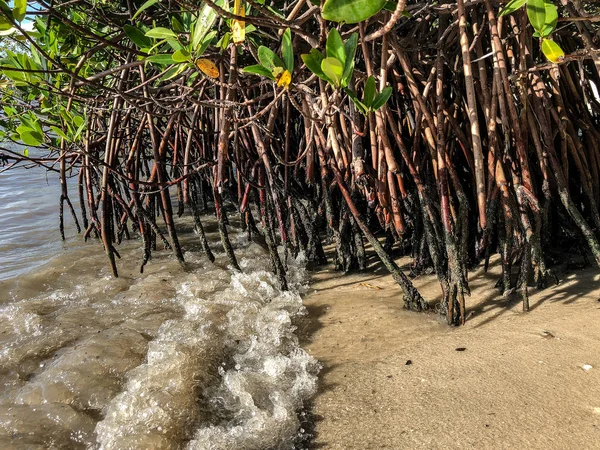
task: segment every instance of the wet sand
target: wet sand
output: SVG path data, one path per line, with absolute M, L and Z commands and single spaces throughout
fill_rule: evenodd
M 437 315 L 413 313 L 404 310 L 400 289 L 379 265 L 365 273 L 346 276 L 329 269 L 313 274 L 312 293 L 304 299 L 310 317 L 299 326 L 304 348 L 322 363 L 320 390 L 313 402 L 315 437 L 311 448 L 318 449 L 548 449 L 600 449 L 600 272 L 594 267 L 568 274 L 558 273 L 560 284 L 541 291 L 530 289 L 531 313 L 522 313 L 520 298 L 505 299 L 492 287 L 500 272 L 497 262 L 486 275 L 481 268 L 470 275 L 472 295 L 466 302 L 471 315 L 465 327 L 451 328 L 442 323 Z M 413 281 L 427 301 L 440 296 L 436 277 L 424 276 Z M 408 264 L 408 260 L 399 260 L 399 264 Z

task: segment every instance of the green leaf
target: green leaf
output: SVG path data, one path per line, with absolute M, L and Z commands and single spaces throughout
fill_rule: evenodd
M 190 52 L 184 49 L 180 49 L 182 50 L 177 50 L 172 56 L 172 61 L 178 63 L 185 62 L 190 60 Z
M 143 11 L 157 3 L 158 3 L 159 0 L 148 0 L 137 10 L 132 19 L 133 20 L 135 20 Z
M 553 27 L 547 26 L 545 28 L 539 32 L 537 31 L 533 33 L 533 37 L 541 38 L 550 36 L 550 35 L 554 29 Z
M 9 24 L 7 29 L 2 29 L 3 27 L 1 23 L 0 25 L 0 36 L 7 36 L 12 34 L 15 33 L 16 29 L 14 28 Z M 14 38 L 18 40 L 23 40 L 24 36 L 18 35 L 20 36 L 15 36 Z
M 28 114 L 28 119 L 30 120 L 27 120 L 25 116 L 22 116 L 21 119 L 25 124 L 26 121 L 27 125 L 27 126 L 31 128 L 41 136 L 44 134 L 38 118 L 31 110 Z
M 188 85 L 191 85 L 195 80 L 201 72 L 197 71 L 193 71 L 191 75 L 187 78 L 188 82 Z
M 343 66 L 346 61 L 346 55 L 343 42 L 340 34 L 336 28 L 332 28 L 329 33 L 327 38 L 326 45 L 326 53 L 327 57 L 332 57 L 338 59 Z
M 76 131 L 73 139 L 76 140 L 79 138 L 82 132 L 85 128 L 85 124 L 86 125 L 84 121 L 81 121 L 83 122 L 79 125 L 77 130 Z
M 528 0 L 512 0 L 504 6 L 500 12 L 498 16 L 500 17 L 503 16 L 510 14 L 522 7 L 527 1 Z
M 196 56 L 199 56 L 203 55 L 206 50 L 216 35 L 217 35 L 217 31 L 212 31 L 205 36 L 200 46 L 197 51 Z
M 69 112 L 65 109 L 61 109 L 59 113 L 60 116 L 63 120 L 63 125 L 67 125 L 66 126 L 69 132 L 72 132 L 72 127 L 73 119 Z
M 344 90 L 353 102 L 361 114 L 366 115 L 367 113 L 369 108 L 357 98 L 356 94 L 352 91 L 348 89 Z
M 280 10 L 273 7 L 269 5 L 267 5 L 266 8 L 267 9 L 272 13 L 282 19 L 285 19 L 285 14 Z
M 285 64 L 285 68 L 292 74 L 294 67 L 294 52 L 292 44 L 291 31 L 288 27 L 284 32 L 282 38 L 282 54 L 283 60 Z
M 9 18 L 13 18 L 13 13 L 11 9 L 8 5 L 4 0 L 0 0 L 0 10 L 6 14 Z
M 220 51 L 224 51 L 227 47 L 231 38 L 231 34 L 230 32 L 226 32 L 217 43 L 216 46 L 222 50 Z
M 54 126 L 50 126 L 51 131 L 52 130 L 59 136 L 67 141 L 69 141 L 69 139 L 65 133 L 64 134 L 63 130 L 58 127 Z
M 306 66 L 309 70 L 320 78 L 326 81 L 330 81 L 324 73 L 321 68 L 321 64 L 324 58 L 321 52 L 316 49 L 311 49 L 310 54 L 302 54 L 301 58 Z
M 326 0 L 322 10 L 322 17 L 327 20 L 335 22 L 342 22 L 350 24 L 359 22 L 365 20 L 379 12 L 386 4 L 387 0 Z
M 23 154 L 25 157 L 29 157 L 29 152 L 28 148 L 26 148 L 23 150 Z
M 363 103 L 367 108 L 371 108 L 373 101 L 375 97 L 376 89 L 376 82 L 374 76 L 369 76 L 365 84 L 363 95 Z
M 342 80 L 343 85 L 346 86 L 349 82 L 352 76 L 354 68 L 356 51 L 358 39 L 358 33 L 353 33 L 344 45 L 345 57 L 344 70 Z
M 266 68 L 272 71 L 275 67 L 286 67 L 280 57 L 276 55 L 273 51 L 268 48 L 264 46 L 260 46 L 258 49 L 258 58 L 260 63 Z
M 27 5 L 27 0 L 14 0 L 13 16 L 16 21 L 20 22 L 25 18 Z
M 186 31 L 184 26 L 181 22 L 176 16 L 172 16 L 171 19 L 171 25 L 174 31 L 181 33 Z
M 186 11 L 181 13 L 180 18 L 185 31 L 191 31 L 192 27 L 192 20 L 196 18 L 189 12 Z
M 24 73 L 19 71 L 23 68 L 17 59 L 11 55 L 2 61 L 2 65 L 8 68 L 3 70 L 2 69 L 2 73 L 7 77 L 14 81 L 24 80 Z M 8 67 L 14 68 L 14 71 L 9 69 Z M 11 53 L 8 50 L 7 53 Z
M 175 39 L 167 39 L 167 42 L 168 44 L 172 49 L 174 51 L 182 50 L 183 48 L 182 44 L 177 40 Z
M 558 12 L 556 6 L 550 2 L 545 2 L 545 25 L 542 31 L 544 36 L 549 35 L 556 27 L 557 22 L 558 18 Z M 551 29 L 548 32 L 547 29 Z
M 550 39 L 544 39 L 542 42 L 542 51 L 548 60 L 555 63 L 560 62 L 564 58 L 565 54 L 561 47 L 554 41 Z
M 341 62 L 337 58 L 333 57 L 326 57 L 321 63 L 321 68 L 324 74 L 331 80 L 332 84 L 336 87 L 340 87 L 343 74 L 343 67 Z
M 249 73 L 258 75 L 266 77 L 272 80 L 275 80 L 275 78 L 270 70 L 265 67 L 261 65 L 253 65 L 251 66 L 245 67 L 243 70 L 244 73 Z
M 198 16 L 194 23 L 191 41 L 192 49 L 197 50 L 213 26 L 217 18 L 217 13 L 207 3 L 203 3 L 198 14 Z
M 37 131 L 23 124 L 18 127 L 16 131 L 19 133 L 20 139 L 25 145 L 34 146 L 39 146 L 43 141 L 43 136 Z
M 147 61 L 155 63 L 162 65 L 169 65 L 173 63 L 172 55 L 170 54 L 157 54 L 146 58 L 146 62 Z
M 145 33 L 145 36 L 158 39 L 167 39 L 172 38 L 176 39 L 177 37 L 176 32 L 175 34 L 172 30 L 162 27 L 157 27 L 152 29 Z
M 132 42 L 136 44 L 140 48 L 147 48 L 152 46 L 152 40 L 145 36 L 144 32 L 138 28 L 131 25 L 126 24 L 123 28 L 126 34 Z
M 535 31 L 540 31 L 544 28 L 545 24 L 546 9 L 544 0 L 527 0 L 527 13 L 529 20 L 533 27 Z
M 383 107 L 390 97 L 392 93 L 392 88 L 389 86 L 385 88 L 374 98 L 371 108 L 374 112 L 382 107 Z
M 80 127 L 85 121 L 83 116 L 78 115 L 74 114 L 73 117 L 73 123 L 76 125 L 74 126 Z
M 12 24 L 4 15 L 0 14 L 0 31 L 8 31 L 12 29 L 13 28 Z M 9 11 L 9 17 L 13 13 Z
M 176 65 L 175 65 L 166 71 L 163 75 L 159 80 L 162 81 L 166 81 L 171 79 L 175 77 L 185 70 L 185 69 L 189 67 L 188 65 L 180 64 Z

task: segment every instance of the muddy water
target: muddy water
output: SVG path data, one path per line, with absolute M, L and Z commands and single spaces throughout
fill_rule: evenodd
M 67 248 L 72 240 L 64 243 L 59 239 L 58 220 L 58 206 L 60 191 L 57 173 L 37 167 L 30 168 L 17 167 L 0 173 L 0 280 L 17 276 L 42 265 Z M 75 228 L 69 216 L 65 222 L 68 235 L 72 235 Z M 72 194 L 74 203 L 78 192 L 74 190 Z M 32 149 L 31 156 L 38 156 Z M 69 184 L 73 184 L 74 179 L 70 179 Z
M 248 241 L 242 231 L 232 226 L 232 239 L 243 273 L 233 275 L 227 268 L 227 259 L 219 244 L 215 224 L 207 220 L 208 236 L 217 259 L 213 265 L 203 255 L 187 218 L 178 221 L 190 230 L 181 237 L 187 263 L 183 267 L 166 251 L 157 251 L 142 275 L 137 268 L 142 256 L 137 241 L 121 245 L 120 278 L 111 278 L 100 244 L 73 241 L 67 250 L 54 241 L 52 258 L 35 269 L 20 270 L 20 276 L 7 277 L 6 256 L 3 266 L 4 279 L 0 281 L 0 449 L 291 449 L 301 430 L 297 415 L 304 402 L 316 391 L 317 362 L 299 348 L 292 320 L 304 312 L 300 295 L 307 289 L 303 258 L 288 261 L 291 292 L 280 292 L 276 278 L 270 274 L 268 257 L 262 247 Z M 52 229 L 47 229 L 46 240 L 51 241 Z

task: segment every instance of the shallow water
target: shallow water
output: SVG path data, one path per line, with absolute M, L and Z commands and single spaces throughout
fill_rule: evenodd
M 18 277 L 9 277 L 13 268 L 3 265 L 4 280 L 0 280 L 0 448 L 5 449 L 291 449 L 301 430 L 297 414 L 316 389 L 317 362 L 299 347 L 292 320 L 305 312 L 300 295 L 305 291 L 307 278 L 302 257 L 288 261 L 290 292 L 281 292 L 263 247 L 248 241 L 242 231 L 232 226 L 231 237 L 243 273 L 232 275 L 219 243 L 215 224 L 207 219 L 208 236 L 217 259 L 213 265 L 202 254 L 197 237 L 191 231 L 181 236 L 186 262 L 183 268 L 166 250 L 155 252 L 143 275 L 138 272 L 142 254 L 139 241 L 120 245 L 119 279 L 112 278 L 99 242 L 72 241 L 67 252 L 47 228 L 45 238 L 52 249 L 42 252 L 49 261 L 34 270 L 30 262 Z M 44 239 L 28 238 L 27 244 L 38 251 Z M 189 219 L 183 218 L 178 223 L 191 230 Z
M 71 239 L 64 243 L 60 239 L 58 224 L 58 207 L 60 195 L 60 187 L 57 173 L 36 166 L 28 168 L 21 166 L 0 173 L 0 280 L 14 277 L 47 263 L 57 254 L 70 247 Z M 74 224 L 69 213 L 65 210 L 65 225 L 67 237 L 76 234 Z M 74 178 L 69 178 L 70 196 L 77 211 L 78 197 Z M 31 149 L 30 156 L 41 156 Z M 13 144 L 10 149 L 19 150 Z

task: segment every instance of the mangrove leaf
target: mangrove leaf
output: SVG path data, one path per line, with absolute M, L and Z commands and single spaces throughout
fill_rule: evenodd
M 335 22 L 342 22 L 351 24 L 363 21 L 379 12 L 386 4 L 387 0 L 326 0 L 322 10 L 322 17 L 327 20 Z

